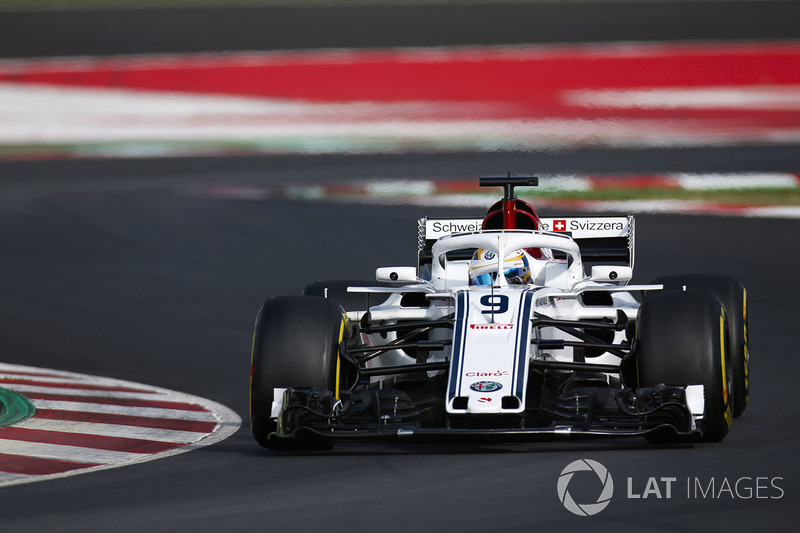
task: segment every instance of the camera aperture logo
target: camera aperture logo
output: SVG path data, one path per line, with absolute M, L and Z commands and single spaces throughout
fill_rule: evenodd
M 608 506 L 613 495 L 614 487 L 613 480 L 606 467 L 596 461 L 588 459 L 579 459 L 566 466 L 559 476 L 557 487 L 558 496 L 561 502 L 567 510 L 579 516 L 592 516 L 598 514 Z M 602 489 L 596 501 L 592 503 L 577 503 L 571 495 L 568 489 L 575 472 L 592 471 L 597 477 Z

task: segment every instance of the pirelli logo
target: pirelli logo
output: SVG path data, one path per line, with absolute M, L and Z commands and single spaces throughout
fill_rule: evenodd
M 470 329 L 479 330 L 510 330 L 514 328 L 514 324 L 470 324 Z

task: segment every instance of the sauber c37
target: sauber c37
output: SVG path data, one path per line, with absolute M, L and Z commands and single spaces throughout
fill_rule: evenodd
M 524 439 L 547 435 L 643 436 L 653 442 L 712 442 L 722 440 L 749 401 L 749 365 L 746 290 L 736 278 L 717 275 L 682 275 L 661 277 L 646 284 L 631 284 L 634 262 L 634 219 L 630 216 L 539 217 L 530 205 L 514 196 L 514 187 L 538 185 L 538 178 L 480 178 L 480 186 L 502 186 L 504 194 L 482 219 L 419 219 L 417 265 L 377 268 L 375 281 L 325 281 L 309 284 L 302 295 L 270 297 L 259 311 L 253 339 L 250 402 L 251 428 L 259 445 L 277 449 L 321 449 L 347 438 L 490 437 L 504 439 Z

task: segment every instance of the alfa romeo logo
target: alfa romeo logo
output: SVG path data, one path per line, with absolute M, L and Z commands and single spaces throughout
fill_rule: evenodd
M 470 385 L 470 389 L 474 391 L 483 392 L 494 392 L 502 388 L 502 384 L 492 381 L 480 381 Z
M 581 516 L 591 516 L 597 514 L 607 507 L 613 495 L 613 481 L 611 476 L 607 469 L 599 462 L 588 459 L 582 459 L 573 462 L 566 466 L 560 475 L 557 485 L 557 490 L 559 498 L 565 508 L 574 514 Z M 597 476 L 602 486 L 602 490 L 596 502 L 580 504 L 574 501 L 568 490 L 568 487 L 575 473 L 581 471 L 593 471 Z

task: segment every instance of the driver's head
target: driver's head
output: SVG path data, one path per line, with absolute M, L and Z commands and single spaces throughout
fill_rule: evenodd
M 496 254 L 490 250 L 480 249 L 475 252 L 471 261 L 469 271 L 471 285 L 492 285 L 497 275 L 498 265 Z M 509 284 L 527 284 L 532 282 L 530 270 L 531 261 L 527 253 L 520 249 L 507 254 L 503 263 L 504 276 Z

